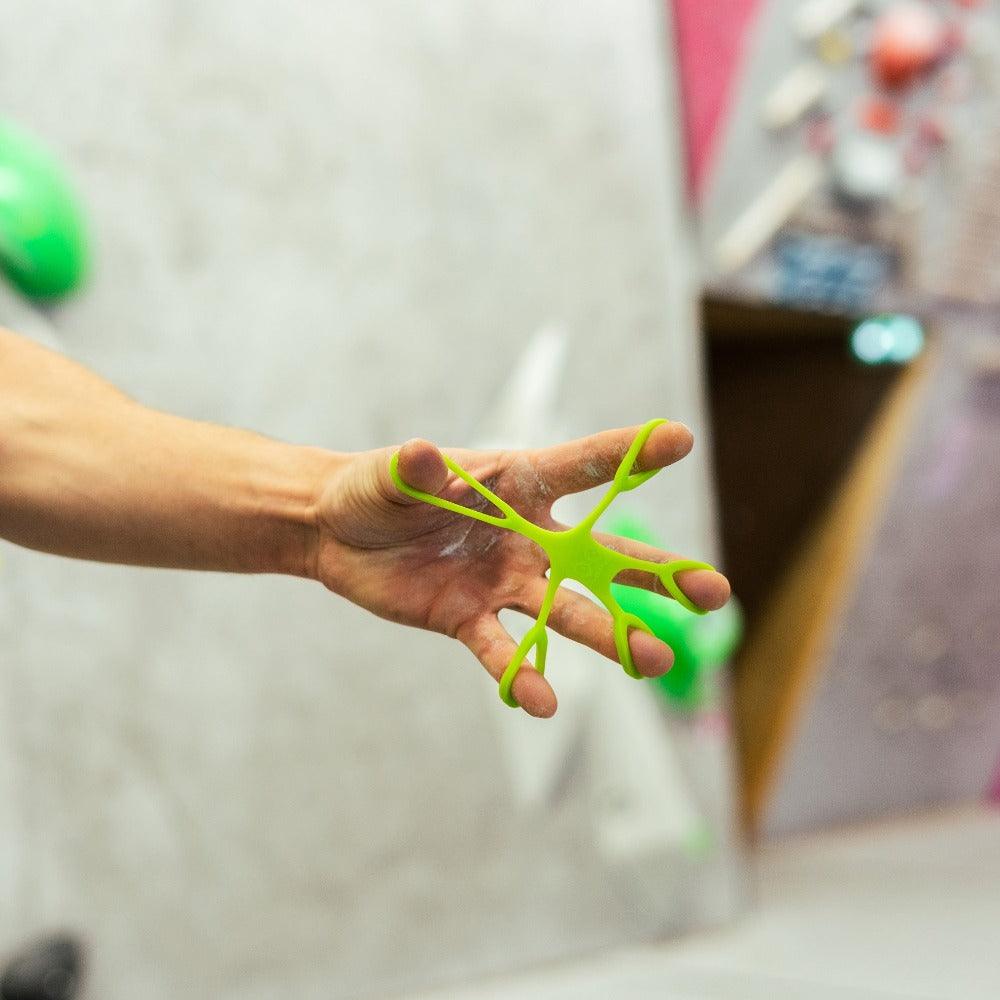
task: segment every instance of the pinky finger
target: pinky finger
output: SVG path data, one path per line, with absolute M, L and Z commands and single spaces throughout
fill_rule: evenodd
M 458 632 L 457 636 L 479 660 L 492 677 L 498 682 L 518 648 L 516 643 L 494 614 L 485 614 L 467 621 Z M 511 692 L 521 707 L 530 715 L 540 718 L 549 718 L 555 713 L 557 706 L 556 696 L 547 680 L 535 670 L 530 662 L 525 661 L 515 677 Z

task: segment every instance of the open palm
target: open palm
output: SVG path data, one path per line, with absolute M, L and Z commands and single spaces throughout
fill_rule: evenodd
M 424 504 L 398 491 L 388 471 L 394 447 L 353 455 L 328 480 L 319 507 L 320 537 L 317 572 L 325 586 L 386 619 L 443 633 L 462 641 L 498 681 L 518 645 L 496 617 L 505 607 L 536 616 L 546 591 L 547 556 L 539 546 L 515 533 Z M 558 498 L 609 482 L 639 429 L 635 427 L 605 432 L 554 447 L 528 451 L 473 451 L 448 448 L 448 454 L 473 476 L 535 524 L 556 530 L 562 527 L 552 516 L 552 506 Z M 493 513 L 491 505 L 446 468 L 439 450 L 430 442 L 412 439 L 400 449 L 398 470 L 404 482 L 421 491 Z M 617 660 L 611 615 L 585 596 L 560 587 L 548 622 L 557 632 Z M 689 429 L 678 423 L 667 423 L 655 428 L 639 455 L 635 468 L 650 471 L 673 463 L 688 454 L 693 442 Z M 729 584 L 720 573 L 692 569 L 677 575 L 677 583 L 693 602 L 706 609 L 720 608 L 729 597 Z M 514 680 L 513 696 L 529 714 L 546 718 L 556 711 L 556 697 L 547 680 L 533 670 L 521 670 Z M 649 677 L 664 673 L 674 661 L 668 646 L 642 631 L 633 631 L 628 639 L 636 670 Z M 679 557 L 620 537 L 598 535 L 609 546 L 650 561 L 665 562 Z M 619 581 L 664 593 L 662 585 L 652 573 L 624 573 Z

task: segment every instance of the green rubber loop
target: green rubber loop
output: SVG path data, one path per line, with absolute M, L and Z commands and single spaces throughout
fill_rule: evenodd
M 567 579 L 576 580 L 588 589 L 607 609 L 613 618 L 615 643 L 620 663 L 627 675 L 637 679 L 641 677 L 634 664 L 628 642 L 629 629 L 637 629 L 653 634 L 649 626 L 635 615 L 624 611 L 612 593 L 611 584 L 623 570 L 639 570 L 655 575 L 668 593 L 686 609 L 697 614 L 707 613 L 686 596 L 675 581 L 676 574 L 688 570 L 715 570 L 709 563 L 686 559 L 659 563 L 630 556 L 607 547 L 594 538 L 592 530 L 598 519 L 619 494 L 637 488 L 658 473 L 660 469 L 632 472 L 637 458 L 653 430 L 667 421 L 655 418 L 642 427 L 624 456 L 606 493 L 590 513 L 574 527 L 561 531 L 543 528 L 527 520 L 447 456 L 443 456 L 446 466 L 475 491 L 501 511 L 503 516 L 486 513 L 412 488 L 402 480 L 398 470 L 398 450 L 390 459 L 389 471 L 395 487 L 411 498 L 520 534 L 537 544 L 545 551 L 550 563 L 548 586 L 535 622 L 518 646 L 499 683 L 499 694 L 504 703 L 513 708 L 520 707 L 512 692 L 513 683 L 531 651 L 535 651 L 534 669 L 544 675 L 547 647 L 546 623 L 553 607 L 559 586 Z

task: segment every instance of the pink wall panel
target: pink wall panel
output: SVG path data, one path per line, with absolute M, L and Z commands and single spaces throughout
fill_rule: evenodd
M 689 188 L 695 197 L 699 195 L 710 165 L 715 140 L 727 107 L 731 86 L 740 64 L 743 42 L 761 0 L 673 0 L 675 31 L 677 42 L 684 116 L 687 168 Z

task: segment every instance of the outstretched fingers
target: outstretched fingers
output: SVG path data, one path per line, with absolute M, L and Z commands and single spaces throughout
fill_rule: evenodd
M 483 614 L 466 622 L 459 630 L 457 636 L 480 661 L 493 678 L 499 682 L 518 646 L 494 614 Z M 515 677 L 511 692 L 521 708 L 530 715 L 540 718 L 550 718 L 557 710 L 557 700 L 554 692 L 546 679 L 534 669 L 531 663 L 526 660 Z
M 636 426 L 599 433 L 538 451 L 532 456 L 540 475 L 555 496 L 560 496 L 584 491 L 612 480 L 618 467 L 642 427 Z M 689 453 L 693 445 L 693 437 L 689 429 L 681 423 L 669 421 L 654 428 L 639 454 L 632 471 L 639 472 L 662 468 L 678 461 Z

